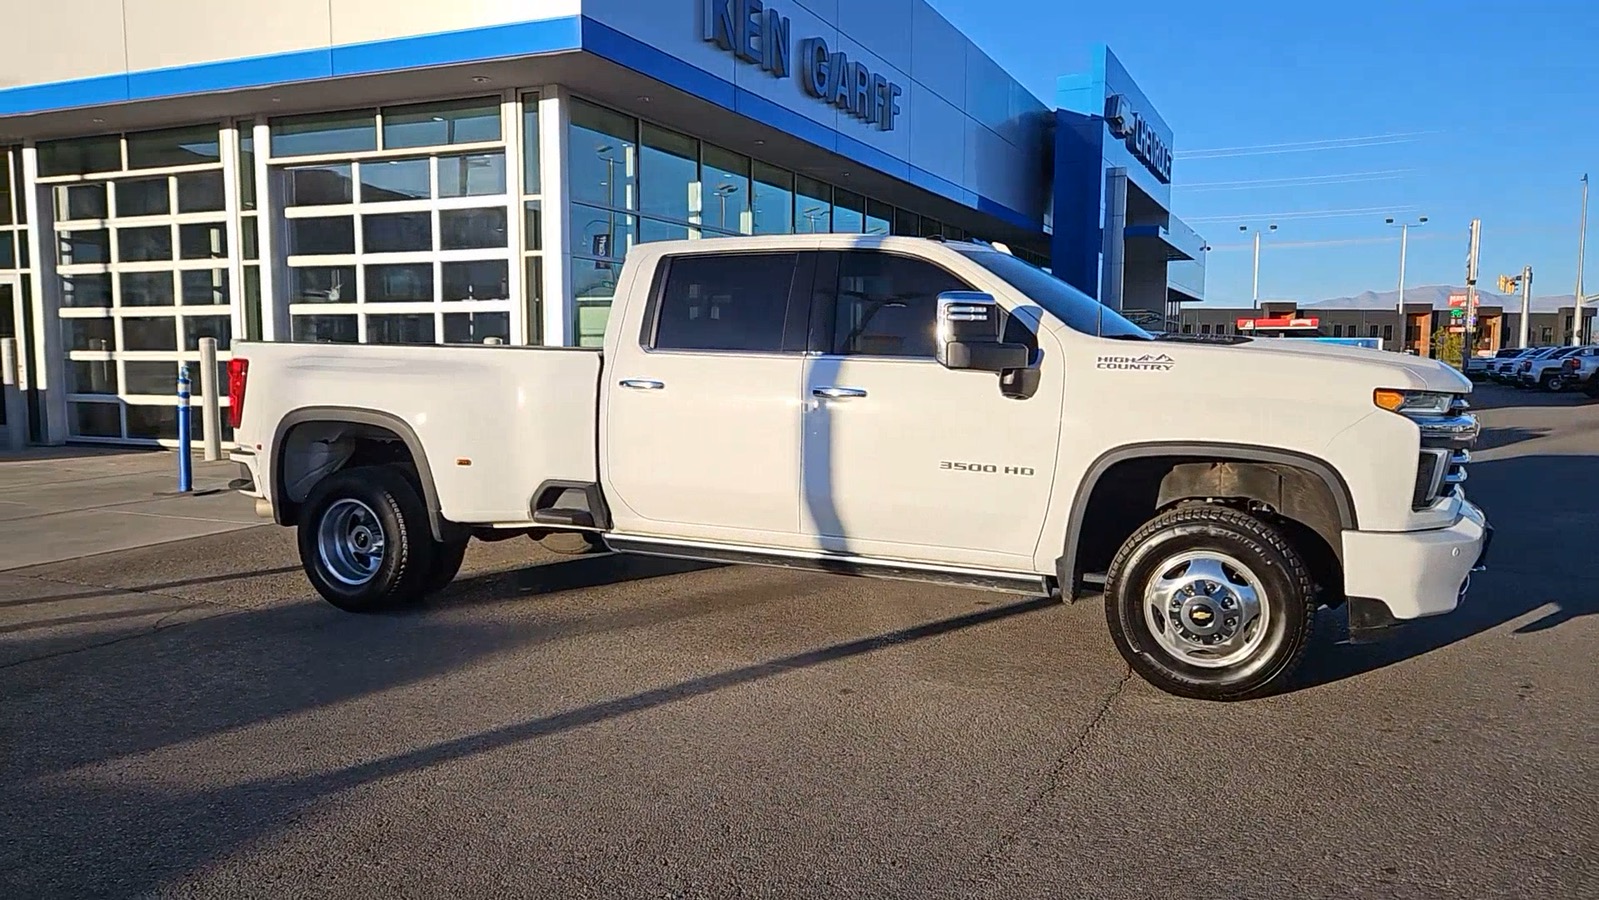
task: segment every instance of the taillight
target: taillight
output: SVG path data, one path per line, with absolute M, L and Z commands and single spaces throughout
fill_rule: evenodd
M 1576 358 L 1570 358 L 1564 361 L 1564 367 L 1573 370 L 1579 369 L 1580 364 L 1579 360 Z
M 236 430 L 240 427 L 246 394 L 249 363 L 247 359 L 235 358 L 228 361 L 228 394 L 230 402 L 229 419 L 230 427 Z

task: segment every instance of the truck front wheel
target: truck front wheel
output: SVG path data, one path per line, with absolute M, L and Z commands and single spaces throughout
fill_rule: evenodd
M 426 509 L 414 486 L 401 472 L 389 466 L 366 466 L 339 471 L 320 482 L 301 509 L 298 531 L 298 547 L 303 568 L 316 590 L 335 607 L 352 612 L 377 612 L 415 601 L 428 591 L 435 568 L 436 545 L 430 533 Z
M 1134 671 L 1157 688 L 1182 697 L 1210 700 L 1241 700 L 1267 694 L 1281 687 L 1292 675 L 1310 642 L 1316 605 L 1314 588 L 1304 560 L 1282 531 L 1269 522 L 1229 507 L 1188 504 L 1161 514 L 1144 525 L 1123 544 L 1111 565 L 1106 588 L 1106 616 L 1113 642 Z

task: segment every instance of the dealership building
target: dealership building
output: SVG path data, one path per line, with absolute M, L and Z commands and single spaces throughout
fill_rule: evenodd
M 1173 328 L 1180 303 L 1203 298 L 1205 241 L 1169 213 L 1173 134 L 1112 53 L 1101 47 L 1081 74 L 1061 77 L 1052 105 L 1041 101 L 922 0 L 480 0 L 466 5 L 387 0 L 129 0 L 7 4 L 12 41 L 0 62 L 0 335 L 19 339 L 27 415 L 0 424 L 41 445 L 68 441 L 169 442 L 175 437 L 177 366 L 197 363 L 200 338 L 215 337 L 223 353 L 239 340 L 597 345 L 623 259 L 636 242 L 746 234 L 837 232 L 996 241 L 1135 319 Z

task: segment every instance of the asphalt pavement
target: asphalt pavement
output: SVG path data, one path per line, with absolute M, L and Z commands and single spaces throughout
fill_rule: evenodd
M 523 539 L 473 546 L 462 579 L 420 610 L 351 617 L 316 599 L 297 569 L 291 530 L 256 526 L 0 572 L 0 897 L 1218 897 L 1591 897 L 1599 895 L 1599 607 L 1588 572 L 1599 540 L 1599 402 L 1480 388 L 1486 431 L 1467 486 L 1498 528 L 1489 571 L 1476 579 L 1467 608 L 1376 645 L 1349 646 L 1329 613 L 1295 690 L 1248 704 L 1210 704 L 1170 698 L 1131 676 L 1106 637 L 1102 605 L 789 572 L 611 557 L 555 558 Z

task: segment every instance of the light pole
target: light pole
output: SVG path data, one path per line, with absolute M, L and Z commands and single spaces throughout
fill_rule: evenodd
M 1256 227 L 1253 231 L 1253 275 L 1252 298 L 1254 306 L 1259 307 L 1259 269 L 1262 231 Z M 1266 229 L 1266 233 L 1275 232 L 1279 226 L 1275 224 L 1269 224 Z M 1239 225 L 1239 231 L 1247 233 L 1252 230 L 1249 225 Z
M 1408 324 L 1406 320 L 1404 299 L 1408 236 L 1409 227 L 1420 227 L 1428 222 L 1427 216 L 1420 216 L 1413 222 L 1400 222 L 1391 217 L 1385 219 L 1385 223 L 1391 227 L 1399 227 L 1401 231 L 1401 243 L 1398 282 L 1398 294 L 1396 307 L 1399 318 L 1400 346 L 1404 347 L 1408 341 Z M 1471 314 L 1468 309 L 1467 316 Z
M 1572 346 L 1579 346 L 1583 343 L 1582 336 L 1584 294 L 1584 272 L 1585 238 L 1587 219 L 1588 185 L 1588 176 L 1585 172 L 1581 179 L 1582 190 L 1581 215 L 1579 229 L 1579 245 L 1577 265 L 1576 284 L 1574 295 L 1574 312 Z

